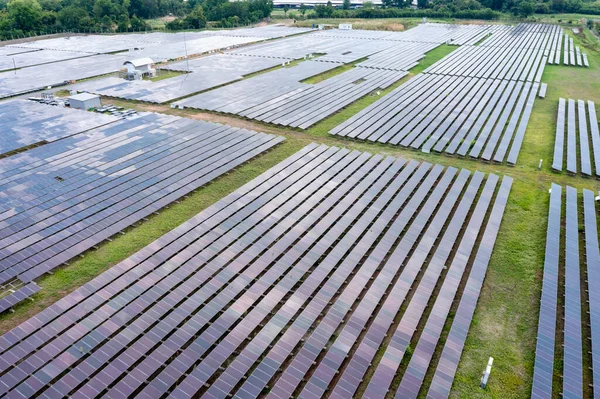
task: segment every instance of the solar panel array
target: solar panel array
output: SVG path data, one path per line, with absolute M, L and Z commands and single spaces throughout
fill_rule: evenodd
M 566 163 L 567 172 L 575 174 L 579 172 L 586 176 L 600 176 L 600 130 L 594 102 L 580 100 L 566 99 L 560 98 L 559 102 L 552 169 L 556 171 L 562 171 Z
M 600 392 L 600 299 L 594 288 L 600 281 L 598 266 L 600 262 L 598 235 L 598 228 L 595 192 L 583 189 L 583 202 L 576 188 L 566 186 L 566 197 L 560 185 L 552 184 L 548 225 L 541 301 L 537 340 L 532 394 L 533 398 L 552 398 L 554 366 L 556 359 L 555 349 L 561 340 L 563 344 L 563 358 L 562 381 L 559 389 L 563 397 L 574 398 L 584 397 L 586 391 L 583 386 L 584 364 L 591 365 L 593 376 L 593 393 Z M 559 282 L 564 283 L 564 320 L 563 331 L 557 332 L 557 319 Z M 586 315 L 582 311 L 582 298 L 587 298 L 589 309 L 589 322 Z M 591 340 L 591 352 L 582 352 L 587 340 Z M 583 234 L 579 233 L 579 222 L 583 220 Z M 560 274 L 565 274 L 562 282 Z M 589 324 L 589 329 L 581 327 Z M 565 211 L 560 210 L 564 204 Z M 580 243 L 584 244 L 580 250 Z
M 552 64 L 553 63 L 558 65 L 561 63 L 560 61 L 561 52 L 563 54 L 563 65 L 580 66 L 589 67 L 589 64 L 587 54 L 581 52 L 579 46 L 575 46 L 573 39 L 569 35 L 565 33 L 564 35 L 564 48 L 562 52 L 561 51 L 561 46 L 563 41 L 563 37 L 557 37 L 558 44 L 558 48 L 553 57 L 552 56 L 548 59 L 548 63 Z
M 39 40 L 9 45 L 2 48 L 13 51 L 51 50 L 83 52 L 90 54 L 107 54 L 122 51 L 131 51 L 133 52 L 147 50 L 155 51 L 161 48 L 167 51 L 172 51 L 168 48 L 181 48 L 179 57 L 186 55 L 186 51 L 183 47 L 184 42 L 188 45 L 187 55 L 197 54 L 196 45 L 200 43 L 198 39 L 207 39 L 216 38 L 222 43 L 215 48 L 211 40 L 205 43 L 211 43 L 211 47 L 204 46 L 202 52 L 226 48 L 242 42 L 227 41 L 236 38 L 247 38 L 256 41 L 271 39 L 309 32 L 314 29 L 308 28 L 288 27 L 281 25 L 271 25 L 252 28 L 246 28 L 230 30 L 212 30 L 208 31 L 169 33 L 161 32 L 101 35 L 86 34 Z
M 0 53 L 0 71 L 12 70 L 17 68 L 21 68 L 29 66 L 43 64 L 81 57 L 89 56 L 89 53 L 54 50 L 28 50 L 17 54 L 5 55 Z
M 234 114 L 266 122 L 305 129 L 362 97 L 378 89 L 384 89 L 406 75 L 408 70 L 417 65 L 427 52 L 446 42 L 461 44 L 477 40 L 498 28 L 489 26 L 432 24 L 422 24 L 405 32 L 354 31 L 330 30 L 269 42 L 234 50 L 233 53 L 251 58 L 271 58 L 287 60 L 308 59 L 309 64 L 333 64 L 328 68 L 334 68 L 343 64 L 359 61 L 354 69 L 314 85 L 303 85 L 293 77 L 294 69 L 316 68 L 303 62 L 289 69 L 287 73 L 275 71 L 176 102 L 180 106 Z M 315 104 L 328 104 L 324 107 L 316 107 Z
M 170 101 L 214 88 L 239 80 L 242 76 L 280 65 L 288 60 L 304 58 L 309 54 L 319 54 L 315 61 L 339 64 L 356 61 L 369 56 L 367 60 L 360 62 L 357 66 L 379 70 L 404 71 L 415 66 L 423 58 L 425 53 L 440 45 L 445 40 L 455 40 L 458 45 L 491 27 L 482 26 L 474 27 L 437 24 L 426 24 L 404 32 L 353 31 L 349 34 L 344 31 L 332 30 L 297 36 L 233 50 L 225 54 L 184 61 L 160 68 L 189 72 L 190 74 L 157 81 L 126 81 L 115 76 L 86 82 L 74 87 L 81 91 L 87 91 L 107 96 L 159 103 Z M 210 103 L 211 95 L 203 95 L 182 103 L 186 106 L 212 110 Z M 218 90 L 217 96 L 224 96 L 233 102 L 246 90 L 246 85 L 239 85 L 231 89 Z M 339 101 L 345 104 L 354 101 L 355 97 L 348 98 L 348 91 L 328 93 L 325 89 L 325 96 L 320 100 L 329 102 L 337 95 L 346 98 Z M 310 97 L 295 92 L 295 97 L 287 103 L 292 107 L 296 100 L 310 101 Z M 375 81 L 382 77 L 389 78 L 398 75 L 373 72 L 373 78 L 364 78 Z M 368 75 L 373 71 L 359 70 L 340 79 L 348 79 L 355 74 Z M 362 95 L 377 88 L 366 84 L 358 92 Z M 284 85 L 288 84 L 288 80 L 282 80 L 276 73 L 268 77 Z M 268 106 L 272 103 L 280 103 L 283 99 L 277 96 L 261 105 Z M 337 79 L 326 85 L 330 88 L 340 86 Z M 158 55 L 150 54 L 146 52 L 137 56 L 149 56 L 156 60 Z M 306 113 L 308 109 L 297 109 L 296 113 Z M 257 78 L 254 83 L 261 84 L 262 80 Z M 157 37 L 158 42 L 162 45 L 161 37 Z M 163 47 L 156 47 L 162 52 Z
M 376 61 L 367 61 L 360 65 L 397 70 L 408 67 L 423 58 L 426 52 L 446 42 L 458 45 L 477 40 L 497 28 L 493 26 L 483 25 L 456 25 L 432 23 L 426 23 L 402 32 L 394 32 L 359 30 L 353 30 L 347 31 L 334 29 L 315 32 L 311 34 L 256 45 L 232 51 L 237 54 L 262 57 L 271 57 L 290 60 L 300 59 L 309 54 L 321 54 L 317 61 L 322 62 L 350 63 L 366 57 L 375 58 Z M 400 50 L 404 56 L 399 58 Z M 389 61 L 396 60 L 396 64 Z
M 426 152 L 433 151 L 507 163 L 512 165 L 516 163 L 548 55 L 557 45 L 554 39 L 560 30 L 558 26 L 539 24 L 520 24 L 515 27 L 500 27 L 478 45 L 464 45 L 401 86 L 330 131 L 334 135 L 411 147 Z
M 332 29 L 322 30 L 314 33 L 315 35 L 325 37 L 381 40 L 410 42 L 433 43 L 437 44 L 446 43 L 455 45 L 472 44 L 479 41 L 491 32 L 502 27 L 499 25 L 480 25 L 432 23 L 421 23 L 417 26 L 401 32 L 397 31 L 357 30 L 342 30 Z
M 137 118 L 94 129 L 67 141 L 58 141 L 0 160 L 0 285 L 16 280 L 28 282 L 57 267 L 176 200 L 265 151 L 282 141 L 280 137 L 217 124 L 155 114 L 149 114 Z
M 55 107 L 24 100 L 15 100 L 0 103 L 0 155 L 5 154 L 29 146 L 43 142 L 50 142 L 80 133 L 100 126 L 109 124 L 119 119 L 113 116 L 87 112 L 75 109 L 67 109 L 59 107 Z
M 301 83 L 302 80 L 337 67 L 337 64 L 310 61 L 306 61 L 292 67 L 279 69 L 188 98 L 174 103 L 180 106 L 229 113 L 284 126 L 290 126 L 305 129 L 341 109 L 351 103 L 377 89 L 384 89 L 408 74 L 404 71 L 382 70 L 375 71 L 365 68 L 354 68 L 315 84 Z
M 157 81 L 145 80 L 136 80 L 130 81 L 117 77 L 108 77 L 89 81 L 76 85 L 72 89 L 94 93 L 104 96 L 157 103 L 162 103 L 180 98 L 196 93 L 207 90 L 242 79 L 246 75 L 254 73 L 280 65 L 280 61 L 268 58 L 252 57 L 244 57 L 228 54 L 217 54 L 209 56 L 179 62 L 161 67 L 158 72 L 159 76 L 167 70 L 186 72 L 186 74 Z
M 169 394 L 173 397 L 281 397 L 319 397 L 328 389 L 334 397 L 350 398 L 370 367 L 376 373 L 367 389 L 384 390 L 400 361 L 420 319 L 426 317 L 433 334 L 419 338 L 417 348 L 424 357 L 413 356 L 414 366 L 403 377 L 416 393 L 430 362 L 426 355 L 436 347 L 453 299 L 460 305 L 443 352 L 452 351 L 435 369 L 436 377 L 457 364 L 513 180 L 480 173 L 313 144 L 289 158 L 0 338 L 0 397 L 124 397 L 159 398 Z M 431 314 L 427 315 L 426 304 L 435 297 L 434 287 L 440 280 L 444 284 Z M 384 336 L 390 326 L 396 329 L 391 343 L 384 343 Z M 380 363 L 373 359 L 379 349 L 387 351 Z M 460 280 L 466 280 L 465 290 L 459 289 Z M 399 314 L 403 302 L 408 302 L 406 310 Z M 453 374 L 443 377 L 450 385 Z M 443 383 L 430 389 L 440 391 Z
M 1 47 L 0 56 L 0 70 L 13 68 L 13 56 L 18 63 L 16 72 L 11 70 L 0 73 L 0 98 L 8 97 L 44 89 L 48 86 L 56 86 L 75 81 L 120 71 L 125 61 L 137 58 L 149 57 L 158 62 L 233 48 L 274 38 L 308 32 L 312 30 L 308 28 L 290 28 L 279 25 L 226 31 L 190 32 L 174 34 L 160 33 L 113 35 L 85 35 L 47 39 Z M 78 53 L 78 59 L 72 56 Z

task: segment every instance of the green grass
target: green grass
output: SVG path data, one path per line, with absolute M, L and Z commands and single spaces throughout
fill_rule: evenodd
M 287 139 L 281 146 L 199 190 L 145 222 L 72 263 L 39 281 L 42 291 L 34 296 L 35 302 L 18 305 L 15 313 L 0 316 L 0 333 L 5 332 L 121 260 L 138 250 L 312 141 L 376 153 L 432 162 L 513 177 L 514 183 L 478 304 L 453 387 L 452 398 L 528 398 L 531 388 L 548 208 L 548 190 L 552 182 L 579 188 L 600 189 L 598 180 L 553 173 L 551 167 L 558 97 L 592 100 L 600 105 L 600 44 L 587 30 L 584 35 L 575 37 L 575 42 L 587 52 L 591 68 L 546 65 L 542 81 L 548 84 L 546 99 L 536 99 L 517 166 L 513 168 L 507 166 L 413 151 L 388 145 L 372 144 L 335 137 L 328 134 L 329 130 L 454 50 L 454 46 L 441 46 L 427 54 L 423 61 L 411 71 L 410 75 L 378 95 L 372 93 L 304 132 L 276 127 L 234 118 L 189 110 L 173 110 L 165 106 L 152 106 L 154 110 L 176 115 L 191 116 L 284 135 Z M 478 387 L 480 377 L 490 355 L 496 359 L 488 386 L 484 391 Z M 115 100 L 114 103 L 142 110 L 149 105 Z M 537 171 L 539 159 L 545 160 L 541 171 Z M 555 367 L 560 373 L 560 362 Z M 382 21 L 365 21 L 375 24 Z
M 536 14 L 532 17 L 540 22 L 553 23 L 560 23 L 557 21 L 562 21 L 561 24 L 569 24 L 578 25 L 582 19 L 600 19 L 600 15 L 593 15 L 574 13 L 563 13 L 559 14 Z
M 152 78 L 145 79 L 145 80 L 149 80 L 155 82 L 171 78 L 185 74 L 187 73 L 185 72 L 180 71 L 168 70 L 161 69 L 157 71 L 157 76 L 156 76 Z

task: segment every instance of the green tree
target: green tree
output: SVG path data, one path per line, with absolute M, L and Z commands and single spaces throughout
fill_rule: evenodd
M 343 0 L 343 4 L 342 8 L 345 10 L 349 10 L 351 5 L 351 4 L 350 0 Z
M 82 8 L 73 6 L 68 6 L 59 11 L 58 16 L 58 20 L 61 26 L 65 29 L 69 30 L 80 29 L 80 21 L 84 18 L 88 16 L 88 14 L 86 10 Z
M 289 7 L 288 5 L 284 5 L 283 8 L 284 15 L 287 16 L 287 12 L 289 11 Z
M 552 0 L 552 4 L 551 7 L 554 12 L 562 13 L 564 11 L 565 5 L 565 0 Z
M 204 10 L 202 6 L 196 6 L 192 12 L 185 18 L 187 28 L 196 29 L 202 29 L 206 27 L 206 18 L 204 14 Z
M 427 8 L 429 4 L 428 0 L 417 0 L 417 8 L 422 9 Z
M 37 0 L 10 0 L 7 4 L 8 16 L 14 23 L 14 27 L 26 32 L 40 29 L 42 17 L 42 9 Z
M 119 7 L 115 4 L 108 0 L 96 0 L 93 7 L 93 13 L 96 18 L 101 19 L 106 16 L 110 17 L 111 19 L 118 16 L 120 13 Z
M 527 0 L 528 1 L 522 1 L 518 6 L 518 14 L 520 17 L 525 18 L 529 16 L 534 14 L 535 10 L 535 3 L 531 1 Z
M 135 15 L 134 14 L 130 20 L 131 27 L 133 31 L 143 31 L 148 30 L 149 26 L 146 22 Z
M 304 3 L 301 3 L 300 7 L 299 9 L 302 15 L 304 16 L 306 13 L 308 8 L 307 7 Z

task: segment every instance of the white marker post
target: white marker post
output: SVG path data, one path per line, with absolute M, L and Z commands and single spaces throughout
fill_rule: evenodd
M 490 375 L 493 363 L 493 357 L 490 357 L 486 368 L 482 376 L 480 386 L 483 389 L 485 389 Z

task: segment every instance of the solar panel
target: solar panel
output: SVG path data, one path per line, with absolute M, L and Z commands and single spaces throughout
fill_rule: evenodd
M 181 106 L 235 114 L 269 123 L 306 129 L 316 123 L 376 89 L 385 89 L 408 74 L 406 71 L 367 68 L 357 67 L 315 84 L 302 83 L 301 81 L 313 75 L 324 72 L 340 65 L 332 63 L 309 60 L 289 68 L 276 70 L 220 88 L 188 98 L 176 103 Z M 275 80 L 278 85 L 272 85 Z
M 582 342 L 581 319 L 581 301 L 579 251 L 578 216 L 577 192 L 575 188 L 567 186 L 566 191 L 565 265 L 565 272 L 564 333 L 563 337 L 564 343 L 563 378 L 563 396 L 568 397 L 583 397 L 582 376 Z
M 532 397 L 541 398 L 553 396 L 553 380 L 556 361 L 562 361 L 562 380 L 560 391 L 564 397 L 584 397 L 584 365 L 586 361 L 583 349 L 591 339 L 591 349 L 588 353 L 591 357 L 592 375 L 596 376 L 600 369 L 598 365 L 597 304 L 595 291 L 592 287 L 598 277 L 596 265 L 600 262 L 594 192 L 583 189 L 583 216 L 577 189 L 566 186 L 565 213 L 561 214 L 562 200 L 562 187 L 552 183 L 541 302 L 532 393 Z M 556 345 L 557 310 L 559 283 L 564 284 L 564 320 L 562 334 L 563 350 L 561 356 L 557 358 L 554 349 Z M 582 312 L 581 293 L 582 289 L 587 293 L 589 309 L 589 328 L 582 329 Z M 580 256 L 580 242 L 583 238 L 585 256 Z M 583 222 L 583 236 L 579 234 L 579 221 Z M 585 269 L 587 273 L 587 280 L 581 273 Z M 565 245 L 560 245 L 564 238 Z M 564 273 L 564 279 L 560 277 Z
M 562 189 L 560 185 L 552 184 L 550 199 L 550 207 L 548 221 L 546 243 L 546 252 L 544 264 L 540 310 L 536 347 L 536 352 L 532 391 L 532 398 L 546 398 L 552 396 L 552 385 L 554 365 L 554 357 L 557 303 L 558 299 L 559 260 L 561 220 Z
M 422 333 L 412 355 L 404 375 L 397 390 L 396 397 L 416 397 L 419 392 L 440 337 L 454 298 L 458 295 L 458 287 L 466 268 L 470 255 L 474 249 L 476 240 L 479 235 L 488 208 L 492 199 L 498 180 L 495 176 L 491 176 L 486 182 L 481 195 L 458 248 L 458 252 L 461 256 L 455 257 L 448 269 L 446 277 L 443 282 L 436 300 L 433 306 Z
M 590 319 L 592 368 L 593 376 L 592 380 L 594 392 L 600 392 L 600 308 L 599 310 L 600 301 L 599 294 L 594 288 L 600 281 L 599 269 L 596 266 L 600 264 L 600 256 L 598 238 L 597 213 L 595 205 L 595 196 L 593 191 L 583 189 L 583 196 L 584 221 L 585 247 L 585 255 L 588 289 L 587 289 Z
M 74 147 L 67 146 L 61 141 L 0 161 L 3 178 L 0 208 L 3 212 L 0 222 L 0 280 L 3 283 L 15 278 L 28 282 L 57 267 L 129 226 L 280 142 L 281 138 L 226 126 L 180 118 L 150 115 L 91 131 L 74 139 Z
M 39 292 L 40 288 L 36 283 L 30 282 L 20 287 L 15 290 L 11 290 L 8 294 L 0 298 L 0 313 L 10 309 L 19 303 L 30 297 L 35 293 Z
M 435 151 L 474 157 L 514 165 L 517 161 L 526 129 L 545 66 L 552 51 L 556 52 L 560 30 L 558 26 L 535 24 L 520 24 L 514 27 L 499 27 L 492 30 L 493 34 L 478 45 L 464 45 L 395 90 L 383 97 L 331 130 L 330 134 L 418 148 L 425 152 Z
M 307 396 L 321 396 L 327 389 L 336 394 L 356 391 L 369 367 L 367 359 L 380 350 L 394 351 L 401 341 L 383 344 L 384 327 L 399 315 L 402 321 L 397 332 L 414 329 L 429 299 L 447 304 L 432 288 L 441 280 L 444 295 L 465 296 L 453 276 L 469 267 L 470 258 L 451 251 L 457 242 L 461 251 L 480 253 L 474 266 L 482 262 L 493 246 L 493 231 L 500 222 L 504 208 L 499 205 L 508 194 L 508 177 L 497 190 L 497 176 L 349 150 L 312 144 L 221 200 L 0 338 L 0 394 L 43 397 L 86 396 L 126 397 L 195 396 L 228 397 L 280 396 L 297 391 Z M 153 140 L 141 138 L 133 123 L 130 132 L 104 136 L 103 145 L 113 144 L 114 158 L 93 158 L 96 166 L 110 170 L 126 142 L 132 147 L 142 140 L 146 151 L 160 148 L 171 132 L 163 120 L 161 131 Z M 93 139 L 88 147 L 72 148 L 64 162 L 94 151 Z M 169 117 L 170 125 L 179 126 L 179 134 L 192 133 L 194 124 Z M 2 171 L 15 181 L 25 172 L 16 166 Z M 210 125 L 205 134 L 230 128 Z M 87 178 L 73 169 L 69 178 Z M 446 277 L 443 268 L 447 263 L 451 266 Z M 363 326 L 369 338 L 360 335 Z M 414 287 L 416 295 L 406 295 Z M 496 196 L 494 208 L 487 212 Z M 422 267 L 425 274 L 417 280 Z
M 15 100 L 0 103 L 0 130 L 2 130 L 2 140 L 0 144 L 0 155 L 44 142 L 51 142 L 81 133 L 91 129 L 115 122 L 118 118 L 107 115 L 87 112 L 75 109 L 70 109 L 46 105 L 31 101 L 21 100 Z
M 564 142 L 565 136 L 565 115 L 566 111 L 565 104 L 566 104 L 565 99 L 559 97 L 559 104 L 558 109 L 556 130 L 554 152 L 553 159 L 552 168 L 557 171 L 562 171 L 563 167 Z
M 575 105 L 575 101 L 571 99 L 568 100 L 567 117 L 567 171 L 571 173 L 577 173 L 577 164 L 576 159 L 577 155 L 576 144 L 576 120 Z
M 597 176 L 600 169 L 600 137 L 594 102 L 588 101 L 587 108 L 584 100 L 577 100 L 577 110 L 575 100 L 568 99 L 567 122 L 567 143 L 566 147 L 567 157 L 567 171 L 574 174 L 578 171 L 577 164 L 579 163 L 581 173 L 586 176 L 590 176 L 595 173 Z M 565 100 L 561 98 L 559 101 L 559 110 L 557 120 L 557 126 L 553 162 L 553 170 L 558 171 L 562 171 L 563 153 L 565 151 L 564 136 Z
M 590 128 L 592 143 L 592 147 L 594 163 L 594 168 L 596 176 L 600 175 L 600 137 L 599 126 L 597 117 L 595 109 L 595 105 L 593 101 L 588 101 L 588 110 L 590 122 Z
M 466 283 L 465 289 L 457 310 L 448 336 L 429 389 L 429 395 L 447 397 L 449 394 L 469 328 L 487 269 L 497 235 L 512 183 L 512 178 L 505 176 L 502 180 L 485 232 L 482 238 L 482 243 L 473 262 L 473 265 Z
M 578 118 L 579 138 L 580 154 L 581 158 L 580 162 L 581 168 L 581 173 L 588 176 L 592 174 L 590 157 L 589 138 L 587 123 L 586 111 L 585 102 L 581 100 L 578 100 Z

